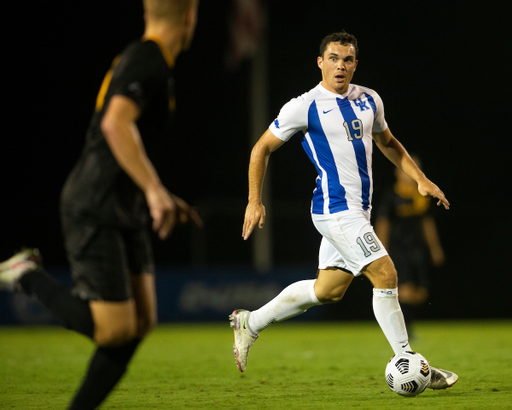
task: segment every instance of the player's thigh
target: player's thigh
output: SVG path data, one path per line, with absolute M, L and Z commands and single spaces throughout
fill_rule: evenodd
M 343 297 L 354 277 L 352 274 L 334 267 L 330 267 L 323 269 L 319 269 L 317 279 L 315 282 L 315 294 L 321 303 L 334 303 L 340 301 Z
M 94 337 L 95 342 L 101 346 L 112 346 L 123 345 L 135 337 L 137 324 L 135 303 L 133 299 L 121 302 L 115 301 L 91 300 L 89 302 L 95 326 Z
M 151 240 L 149 232 L 145 229 L 130 231 L 125 233 L 125 240 L 128 250 L 128 261 L 130 273 L 131 289 L 135 302 L 137 317 L 137 337 L 144 337 L 156 324 L 157 320 L 157 316 L 154 261 Z
M 137 337 L 141 338 L 147 335 L 157 324 L 157 304 L 155 280 L 155 275 L 151 273 L 145 273 L 137 275 L 131 275 L 132 289 L 135 302 L 137 322 Z
M 76 219 L 74 220 L 65 220 L 65 235 L 66 247 L 74 281 L 73 293 L 82 299 L 89 300 L 95 325 L 95 332 L 94 339 L 101 346 L 120 345 L 135 337 L 137 330 L 137 312 L 131 277 L 132 273 L 152 270 L 152 254 L 146 250 L 148 238 L 142 244 L 136 239 L 140 237 L 140 230 L 129 230 L 114 226 L 106 226 Z

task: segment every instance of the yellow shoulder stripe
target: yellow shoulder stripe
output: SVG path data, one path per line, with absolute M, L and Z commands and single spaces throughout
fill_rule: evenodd
M 112 78 L 113 72 L 115 68 L 119 62 L 120 57 L 116 56 L 111 65 L 111 67 L 106 74 L 104 78 L 96 99 L 96 112 L 100 112 L 103 107 L 106 94 L 110 83 Z

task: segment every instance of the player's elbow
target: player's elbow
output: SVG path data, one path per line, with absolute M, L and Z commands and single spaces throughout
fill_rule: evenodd
M 103 135 L 107 140 L 107 141 L 111 141 L 117 133 L 119 128 L 119 123 L 116 119 L 111 116 L 106 115 L 102 120 L 100 126 L 101 131 Z

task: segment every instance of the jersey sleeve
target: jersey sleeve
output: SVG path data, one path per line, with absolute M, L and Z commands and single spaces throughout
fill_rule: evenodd
M 374 121 L 372 131 L 379 133 L 385 131 L 388 127 L 387 123 L 385 119 L 384 110 L 384 106 L 382 100 L 378 94 L 374 92 L 373 94 L 373 98 L 375 102 L 376 110 L 375 109 Z
M 151 42 L 141 42 L 130 47 L 122 53 L 119 63 L 113 73 L 112 79 L 109 92 L 110 95 L 123 95 L 133 100 L 143 112 L 149 102 L 158 91 L 160 87 L 164 86 L 166 65 L 157 45 Z
M 270 131 L 278 138 L 286 142 L 296 133 L 300 131 L 306 132 L 307 128 L 307 107 L 303 99 L 298 98 L 294 98 L 287 103 L 282 107 L 278 116 L 269 126 Z

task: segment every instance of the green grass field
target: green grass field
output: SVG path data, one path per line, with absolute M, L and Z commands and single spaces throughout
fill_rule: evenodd
M 103 405 L 101 409 L 356 409 L 512 409 L 512 321 L 466 322 L 421 322 L 416 326 L 418 338 L 411 343 L 413 348 L 423 354 L 435 366 L 447 368 L 459 374 L 460 380 L 453 388 L 442 391 L 427 391 L 414 398 L 405 398 L 392 393 L 385 382 L 384 368 L 393 353 L 376 323 L 324 323 L 296 322 L 291 321 L 273 325 L 264 332 L 251 350 L 247 371 L 242 374 L 236 369 L 232 352 L 232 332 L 227 323 L 160 325 L 142 345 L 125 377 Z M 71 332 L 55 327 L 0 327 L 0 409 L 65 409 L 84 372 L 93 348 L 89 341 Z

